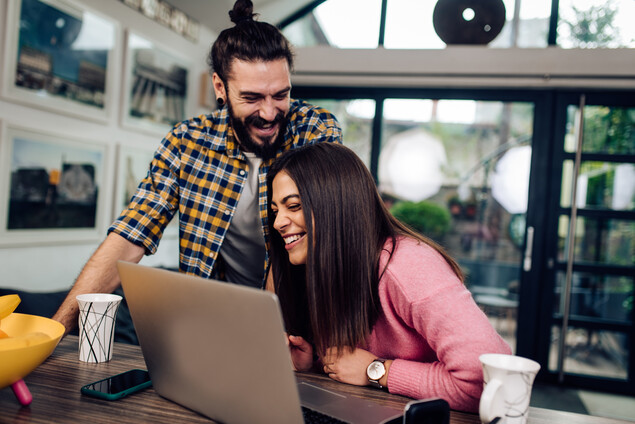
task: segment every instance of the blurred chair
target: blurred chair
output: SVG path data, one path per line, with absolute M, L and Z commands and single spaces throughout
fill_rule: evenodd
M 499 334 L 511 337 L 515 335 L 516 318 L 518 306 L 518 300 L 504 296 L 495 294 L 479 294 L 474 296 L 474 300 L 487 316 L 490 317 L 496 318 L 496 323 L 495 327 Z

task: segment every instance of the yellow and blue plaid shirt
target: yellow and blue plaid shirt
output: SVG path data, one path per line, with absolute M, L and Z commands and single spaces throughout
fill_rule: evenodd
M 236 141 L 229 119 L 228 108 L 224 108 L 209 115 L 203 115 L 177 124 L 163 140 L 154 155 L 148 174 L 141 182 L 130 203 L 108 230 L 120 235 L 133 243 L 144 247 L 147 255 L 155 253 L 164 230 L 178 210 L 179 214 L 180 258 L 180 271 L 208 278 L 214 276 L 220 249 L 236 208 L 240 194 L 247 180 L 248 167 L 247 162 Z M 323 142 L 341 142 L 341 129 L 335 117 L 327 111 L 298 100 L 292 100 L 288 116 L 289 121 L 285 134 L 285 141 L 278 154 L 308 144 Z M 262 162 L 259 171 L 259 210 L 265 242 L 269 244 L 267 217 L 267 193 L 266 174 L 274 159 Z M 263 267 L 267 267 L 268 255 Z

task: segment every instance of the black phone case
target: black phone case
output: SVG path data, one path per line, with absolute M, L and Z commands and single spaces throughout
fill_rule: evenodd
M 403 424 L 449 424 L 450 412 L 449 404 L 444 399 L 438 398 L 433 398 L 432 399 L 416 400 L 410 402 L 405 406 Z

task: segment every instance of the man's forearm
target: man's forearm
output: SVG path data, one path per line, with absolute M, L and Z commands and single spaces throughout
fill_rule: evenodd
M 77 325 L 78 311 L 76 296 L 85 293 L 111 293 L 119 286 L 120 281 L 116 266 L 117 260 L 124 260 L 137 263 L 143 256 L 145 249 L 130 242 L 118 235 L 111 233 L 99 247 L 87 262 L 65 300 L 52 318 L 64 324 L 67 333 Z

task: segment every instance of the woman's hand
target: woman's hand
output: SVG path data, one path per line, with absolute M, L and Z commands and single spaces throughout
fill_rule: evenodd
M 373 354 L 363 349 L 353 349 L 347 348 L 339 352 L 338 358 L 338 348 L 329 348 L 326 354 L 322 359 L 324 366 L 324 372 L 332 379 L 345 383 L 362 386 L 368 385 L 368 378 L 366 372 L 368 365 L 377 357 Z
M 308 371 L 313 365 L 313 349 L 310 343 L 306 341 L 303 337 L 299 336 L 288 335 L 287 339 L 293 365 L 295 371 Z

